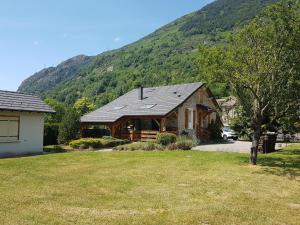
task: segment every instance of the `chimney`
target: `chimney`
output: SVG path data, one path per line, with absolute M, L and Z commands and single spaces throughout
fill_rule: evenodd
M 139 100 L 143 100 L 143 86 L 140 86 L 138 89 L 138 98 Z

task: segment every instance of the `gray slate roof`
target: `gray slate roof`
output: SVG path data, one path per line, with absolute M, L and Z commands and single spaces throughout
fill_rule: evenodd
M 8 110 L 9 111 L 21 111 L 34 112 L 49 113 L 53 113 L 56 112 L 52 109 L 39 98 L 35 96 L 19 93 L 15 92 L 3 91 L 0 90 L 0 111 Z
M 81 117 L 81 122 L 88 123 L 109 123 L 114 122 L 124 116 L 164 116 L 169 113 L 180 105 L 184 102 L 197 90 L 205 84 L 199 82 L 197 83 L 193 83 L 159 87 L 148 88 L 144 88 L 143 92 L 144 96 L 143 101 L 138 99 L 138 89 L 133 90 L 120 97 L 106 105 L 92 112 Z

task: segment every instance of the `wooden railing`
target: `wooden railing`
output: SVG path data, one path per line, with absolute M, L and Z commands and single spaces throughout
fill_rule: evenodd
M 149 130 L 143 130 L 141 131 L 123 131 L 121 134 L 121 139 L 127 139 L 133 141 L 155 141 L 158 133 L 159 133 L 159 131 Z M 165 131 L 167 132 L 177 134 L 177 131 Z

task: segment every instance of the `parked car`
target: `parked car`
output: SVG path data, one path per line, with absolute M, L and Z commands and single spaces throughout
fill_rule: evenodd
M 224 126 L 222 130 L 222 138 L 225 140 L 231 139 L 236 140 L 238 139 L 238 134 L 234 131 L 232 129 L 231 130 L 229 126 Z

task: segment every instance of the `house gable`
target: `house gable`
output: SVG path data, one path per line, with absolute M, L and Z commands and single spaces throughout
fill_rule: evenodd
M 200 88 L 187 99 L 183 104 L 179 106 L 177 110 L 178 112 L 178 125 L 179 133 L 182 133 L 184 131 L 188 132 L 191 135 L 196 135 L 196 128 L 199 127 L 207 128 L 208 124 L 210 123 L 212 119 L 216 119 L 217 114 L 219 111 L 219 107 L 214 97 L 213 97 L 209 88 L 204 85 Z M 203 120 L 200 120 L 200 115 L 197 106 L 202 105 L 215 111 L 216 112 L 209 116 L 210 117 L 205 117 L 205 115 Z M 192 111 L 193 115 L 192 114 L 193 125 L 192 129 L 188 126 L 189 116 L 189 111 Z

